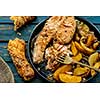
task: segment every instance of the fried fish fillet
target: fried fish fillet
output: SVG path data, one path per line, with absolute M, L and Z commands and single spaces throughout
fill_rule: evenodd
M 56 25 L 58 21 L 56 20 L 59 20 L 60 17 L 56 17 L 52 19 L 52 17 L 49 19 L 48 19 L 44 26 L 44 27 L 40 33 L 39 34 L 34 45 L 34 49 L 33 60 L 35 63 L 41 63 L 39 62 L 43 61 L 43 57 L 45 49 L 48 44 L 52 39 L 54 36 L 56 32 L 55 27 L 56 29 Z
M 56 60 L 58 57 L 68 55 L 68 56 L 73 53 L 69 50 L 70 46 L 71 45 L 61 45 L 57 43 L 56 43 L 54 44 L 52 45 L 54 46 L 48 47 L 45 51 L 45 59 L 47 60 L 47 64 L 46 69 L 49 69 L 53 71 L 57 69 L 59 66 L 59 64 Z
M 13 62 L 14 63 L 19 74 L 23 79 L 27 81 L 33 78 L 34 76 L 34 71 L 31 66 L 28 62 L 25 56 L 25 41 L 17 38 L 13 40 L 11 40 L 9 41 L 8 46 L 8 50 L 10 55 L 11 55 Z
M 76 22 L 73 16 L 63 16 L 60 23 L 59 28 L 58 26 L 55 38 L 56 39 L 58 43 L 62 44 L 66 44 L 70 42 L 72 39 L 75 33 L 76 27 Z
M 14 21 L 14 29 L 15 31 L 27 23 L 31 21 L 36 17 L 34 16 L 11 16 L 10 19 Z
M 57 43 L 64 44 L 69 43 L 73 37 L 73 36 L 75 32 L 76 26 L 76 22 L 73 16 L 52 16 L 54 17 L 50 17 L 46 22 L 42 30 L 39 34 L 34 45 L 34 49 L 33 60 L 35 63 L 39 63 L 43 61 L 44 52 L 46 48 L 46 47 L 50 42 L 52 39 L 56 40 Z

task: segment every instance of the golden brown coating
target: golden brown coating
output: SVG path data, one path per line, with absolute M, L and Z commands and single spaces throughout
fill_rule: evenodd
M 33 78 L 34 76 L 34 71 L 31 66 L 28 62 L 25 56 L 25 41 L 17 38 L 13 40 L 10 40 L 8 44 L 8 48 L 9 54 L 10 54 L 15 65 L 18 72 L 23 79 L 27 81 Z
M 76 26 L 76 22 L 73 16 L 61 16 L 61 18 L 58 24 L 57 30 L 55 38 L 57 39 L 57 42 L 61 43 L 59 44 L 64 44 L 69 43 L 72 39 L 75 33 Z
M 73 36 L 75 32 L 76 26 L 76 22 L 73 16 L 52 16 L 54 17 L 50 17 L 46 22 L 42 30 L 39 34 L 34 45 L 34 50 L 33 61 L 36 63 L 41 63 L 39 62 L 43 61 L 43 57 L 44 53 L 45 50 L 47 45 L 49 44 L 52 39 L 53 39 L 57 42 L 55 43 L 65 44 L 70 42 L 73 37 Z
M 27 23 L 31 21 L 36 17 L 33 16 L 11 16 L 10 19 L 14 21 L 14 29 L 15 31 Z

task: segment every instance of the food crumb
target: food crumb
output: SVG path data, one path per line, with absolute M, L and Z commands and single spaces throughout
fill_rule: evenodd
M 48 80 L 53 80 L 53 75 L 51 74 L 50 73 L 47 77 Z
M 3 46 L 4 49 L 8 48 L 6 47 L 8 46 Z
M 21 35 L 21 33 L 19 32 L 16 33 L 19 35 Z
M 40 71 L 40 68 L 38 66 L 38 71 Z

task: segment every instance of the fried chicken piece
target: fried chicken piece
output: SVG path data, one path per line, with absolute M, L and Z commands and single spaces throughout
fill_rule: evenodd
M 75 31 L 76 25 L 76 24 L 75 20 L 73 16 L 69 17 L 71 16 L 66 17 L 68 16 L 52 16 L 54 17 L 50 17 L 46 22 L 43 29 L 42 30 L 39 34 L 34 45 L 34 49 L 33 60 L 35 63 L 39 63 L 43 61 L 44 52 L 46 48 L 46 47 L 50 42 L 52 39 L 55 39 L 57 42 L 58 43 L 62 44 L 69 43 L 73 37 Z
M 14 21 L 14 29 L 15 31 L 24 25 L 31 21 L 36 17 L 34 16 L 11 16 L 10 19 Z
M 57 43 L 56 42 L 53 46 L 49 47 L 45 50 L 45 59 L 47 60 L 47 64 L 46 69 L 52 70 L 52 71 L 56 70 L 59 66 L 59 64 L 56 60 L 58 57 L 68 55 L 68 57 L 71 53 L 72 54 L 69 49 L 70 47 L 70 45 L 61 45 Z
M 8 46 L 8 50 L 10 55 L 11 55 L 13 62 L 14 63 L 19 74 L 23 79 L 27 81 L 33 78 L 34 76 L 34 71 L 31 66 L 28 62 L 25 56 L 25 41 L 17 38 L 13 40 L 11 40 L 9 41 Z

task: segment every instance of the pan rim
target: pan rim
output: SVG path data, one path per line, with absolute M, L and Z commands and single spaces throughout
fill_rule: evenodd
M 38 75 L 48 82 L 53 83 L 53 82 L 49 80 L 44 76 L 40 73 L 33 63 L 33 61 L 31 55 L 31 42 L 33 38 L 33 33 L 35 38 L 36 34 L 34 34 L 34 32 L 41 24 L 45 24 L 46 20 L 50 17 L 46 18 L 47 19 L 43 20 L 34 27 L 29 37 L 28 44 L 28 50 L 27 50 L 29 61 L 31 64 L 33 68 L 38 74 Z M 91 22 L 84 18 L 78 17 L 80 16 L 75 16 L 75 19 L 77 19 L 84 22 L 85 23 L 86 23 L 94 28 L 93 30 L 97 31 L 97 34 L 100 34 L 100 32 L 98 28 Z M 85 81 L 81 83 L 85 83 L 96 77 L 96 76 L 98 73 L 93 77 L 91 77 L 86 80 L 87 81 Z

